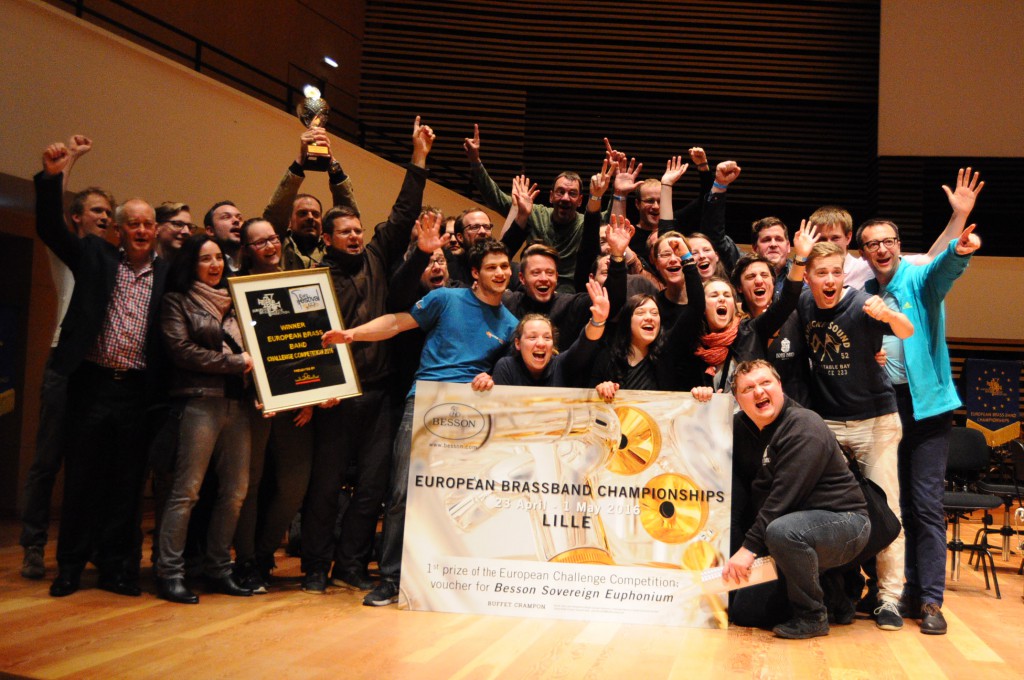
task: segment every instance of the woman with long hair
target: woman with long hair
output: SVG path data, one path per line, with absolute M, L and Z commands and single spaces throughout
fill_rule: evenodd
M 250 423 L 252 400 L 246 377 L 253 365 L 250 355 L 242 349 L 241 334 L 223 278 L 225 264 L 223 252 L 214 240 L 203 234 L 185 241 L 169 273 L 169 290 L 162 303 L 160 324 L 168 355 L 175 369 L 170 376 L 170 397 L 183 401 L 173 484 L 163 513 L 158 540 L 160 548 L 156 566 L 159 596 L 173 602 L 195 604 L 199 598 L 186 587 L 183 555 L 189 520 L 209 465 L 214 465 L 218 480 L 218 491 L 207 533 L 204 569 L 210 591 L 233 595 L 250 596 L 253 591 L 239 587 L 232 576 L 231 543 L 248 484 L 250 455 Z
M 703 328 L 693 352 L 695 359 L 691 364 L 690 375 L 691 387 L 705 386 L 714 391 L 725 391 L 729 386 L 735 366 L 740 362 L 764 357 L 764 350 L 769 339 L 776 334 L 795 309 L 802 287 L 804 270 L 810 250 L 817 238 L 814 226 L 804 222 L 793 238 L 794 257 L 781 298 L 777 302 L 766 305 L 764 312 L 752 317 L 741 311 L 736 290 L 728 279 L 714 277 L 704 282 L 705 302 Z M 771 289 L 760 288 L 760 294 L 770 299 Z

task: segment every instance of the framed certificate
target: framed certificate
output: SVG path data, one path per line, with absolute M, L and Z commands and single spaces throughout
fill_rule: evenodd
M 348 345 L 321 346 L 321 335 L 328 330 L 345 328 L 328 268 L 228 278 L 228 282 L 245 347 L 254 360 L 253 374 L 258 396 L 266 413 L 304 407 L 333 398 L 343 399 L 360 395 L 361 389 Z

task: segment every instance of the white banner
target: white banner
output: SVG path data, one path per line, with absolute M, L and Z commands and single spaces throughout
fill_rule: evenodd
M 687 393 L 620 391 L 613 405 L 602 402 L 591 389 L 498 387 L 487 393 L 474 393 L 468 385 L 420 382 L 417 386 L 401 584 L 409 609 L 704 627 L 726 627 L 725 595 L 701 587 L 701 571 L 723 564 L 728 559 L 733 405 L 732 396 L 716 395 L 709 404 L 699 404 Z

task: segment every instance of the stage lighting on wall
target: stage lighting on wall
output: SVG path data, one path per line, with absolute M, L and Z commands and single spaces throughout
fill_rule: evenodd
M 324 56 L 323 59 L 324 63 L 333 68 L 337 68 L 339 66 L 338 62 L 329 56 Z
M 320 90 L 311 84 L 304 85 L 303 92 L 304 96 L 308 99 L 320 99 L 321 95 Z

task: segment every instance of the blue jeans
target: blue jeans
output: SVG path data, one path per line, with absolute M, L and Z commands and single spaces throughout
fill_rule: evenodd
M 404 526 L 411 452 L 413 419 L 415 396 L 407 398 L 397 434 L 395 438 L 392 454 L 390 484 L 384 519 L 382 553 L 379 561 L 380 573 L 383 580 L 398 583 L 400 579 L 404 533 Z
M 231 545 L 240 511 L 248 486 L 251 433 L 249 415 L 250 406 L 241 400 L 218 397 L 200 397 L 187 400 L 182 418 L 180 439 L 174 474 L 174 482 L 163 514 L 159 538 L 160 543 L 157 572 L 160 578 L 183 578 L 185 574 L 184 552 L 189 520 L 209 465 L 213 459 L 218 482 L 218 492 L 208 529 L 204 569 L 207 576 L 221 578 L 231 574 Z
M 870 523 L 866 515 L 850 512 L 834 512 L 826 510 L 806 510 L 785 514 L 768 524 L 765 534 L 765 543 L 780 573 L 785 576 L 787 593 L 794 615 L 801 618 L 827 620 L 827 610 L 823 600 L 824 594 L 819 581 L 819 574 L 828 569 L 846 564 L 855 558 L 867 543 L 870 531 Z
M 54 482 L 63 461 L 63 438 L 67 400 L 68 378 L 52 370 L 48 359 L 41 385 L 39 423 L 34 457 L 26 477 L 24 491 L 24 505 L 21 516 L 22 528 L 20 543 L 23 547 L 46 546 Z
M 945 517 L 942 504 L 944 481 L 952 423 L 951 412 L 915 421 L 909 389 L 897 386 L 899 411 L 903 427 L 903 435 L 898 454 L 901 515 L 906 539 L 905 596 L 927 603 L 942 605 L 944 596 L 946 539 Z

